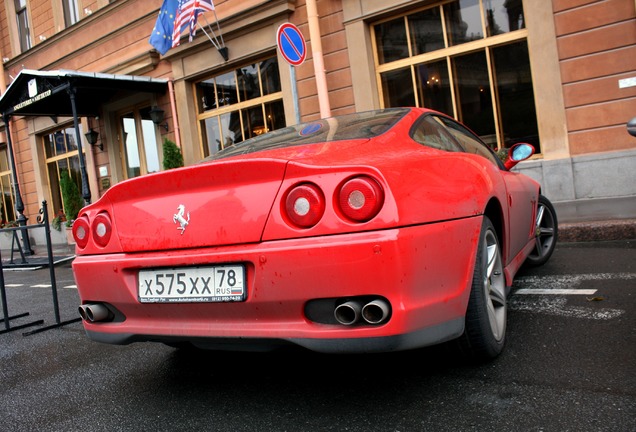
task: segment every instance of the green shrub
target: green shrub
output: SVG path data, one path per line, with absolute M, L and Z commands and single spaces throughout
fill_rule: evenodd
M 163 145 L 163 168 L 166 170 L 174 168 L 183 167 L 184 163 L 183 157 L 181 151 L 177 145 L 172 141 L 166 138 L 165 137 Z
M 68 170 L 62 170 L 60 173 L 60 184 L 64 211 L 66 218 L 66 225 L 70 227 L 76 218 L 84 203 L 76 183 L 72 179 Z
M 506 161 L 509 149 L 505 148 L 502 148 L 497 151 L 497 155 L 502 162 L 504 162 Z

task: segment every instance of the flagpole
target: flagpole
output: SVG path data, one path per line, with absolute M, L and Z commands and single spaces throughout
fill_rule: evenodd
M 205 21 L 216 41 L 216 43 L 212 42 L 222 56 L 225 61 L 228 61 L 228 50 L 225 46 L 225 41 L 224 43 L 222 32 L 220 32 L 221 39 L 222 43 L 219 45 L 217 37 L 212 27 L 206 18 L 205 14 L 202 14 Z M 217 27 L 220 29 L 217 18 Z M 199 27 L 205 32 L 202 26 Z M 214 10 L 214 12 L 216 18 L 216 13 Z M 213 40 L 210 38 L 211 42 Z
M 206 14 L 202 14 L 203 17 L 206 22 L 207 26 L 209 27 L 210 31 L 214 37 L 215 41 L 216 40 L 218 39 L 212 27 L 208 21 L 205 15 Z M 218 49 L 225 45 L 223 41 L 221 46 L 220 44 L 219 46 L 218 40 L 215 45 L 217 48 Z M 222 33 L 221 35 L 221 40 L 222 38 Z
M 208 38 L 213 45 L 217 50 L 221 49 L 221 48 L 215 40 L 213 40 L 203 26 L 199 25 L 201 24 L 197 22 L 197 24 L 199 27 L 204 33 Z M 216 36 L 215 37 L 216 39 Z
M 217 29 L 218 27 L 220 30 L 220 26 L 217 14 L 216 13 L 216 9 L 213 10 L 213 11 L 217 25 Z M 222 46 L 225 47 L 225 43 L 224 41 L 222 32 L 220 32 L 221 42 L 222 42 Z

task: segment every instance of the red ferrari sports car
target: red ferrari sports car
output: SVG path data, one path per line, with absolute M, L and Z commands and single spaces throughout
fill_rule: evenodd
M 522 264 L 540 265 L 548 260 L 557 242 L 557 218 L 552 204 L 542 195 L 538 182 L 508 169 L 535 153 L 531 144 L 513 145 L 505 163 L 470 130 L 442 113 L 420 108 L 395 108 L 346 115 L 288 127 L 227 147 L 196 165 L 140 177 L 114 185 L 100 200 L 84 208 L 73 226 L 77 252 L 73 268 L 81 299 L 79 310 L 89 339 L 111 344 L 151 341 L 213 349 L 271 349 L 287 343 L 329 353 L 386 352 L 416 348 L 454 340 L 473 358 L 495 358 L 504 346 L 507 316 L 506 297 L 514 276 Z

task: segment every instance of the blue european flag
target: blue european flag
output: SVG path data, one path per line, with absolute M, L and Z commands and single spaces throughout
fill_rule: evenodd
M 180 0 L 164 0 L 163 4 L 160 10 L 155 26 L 148 42 L 163 55 L 173 46 L 173 37 L 174 23 L 179 1 Z

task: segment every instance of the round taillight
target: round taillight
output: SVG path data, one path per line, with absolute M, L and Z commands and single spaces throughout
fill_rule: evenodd
M 288 192 L 284 202 L 285 206 L 285 213 L 290 221 L 296 226 L 304 228 L 308 228 L 317 224 L 324 214 L 325 206 L 324 195 L 318 187 L 312 184 L 305 183 L 296 186 Z
M 75 220 L 72 227 L 72 231 L 73 237 L 76 243 L 79 248 L 85 248 L 89 240 L 90 228 L 89 221 L 87 217 L 84 215 Z
M 340 209 L 345 216 L 350 219 L 357 222 L 365 222 L 376 216 L 380 210 L 384 202 L 384 194 L 380 185 L 373 178 L 365 176 L 353 178 L 344 183 L 340 189 L 338 195 L 338 204 Z
M 107 213 L 99 213 L 94 219 L 92 223 L 92 227 L 91 232 L 94 240 L 97 245 L 101 247 L 105 247 L 108 243 L 110 239 L 112 232 L 112 226 L 110 218 Z

